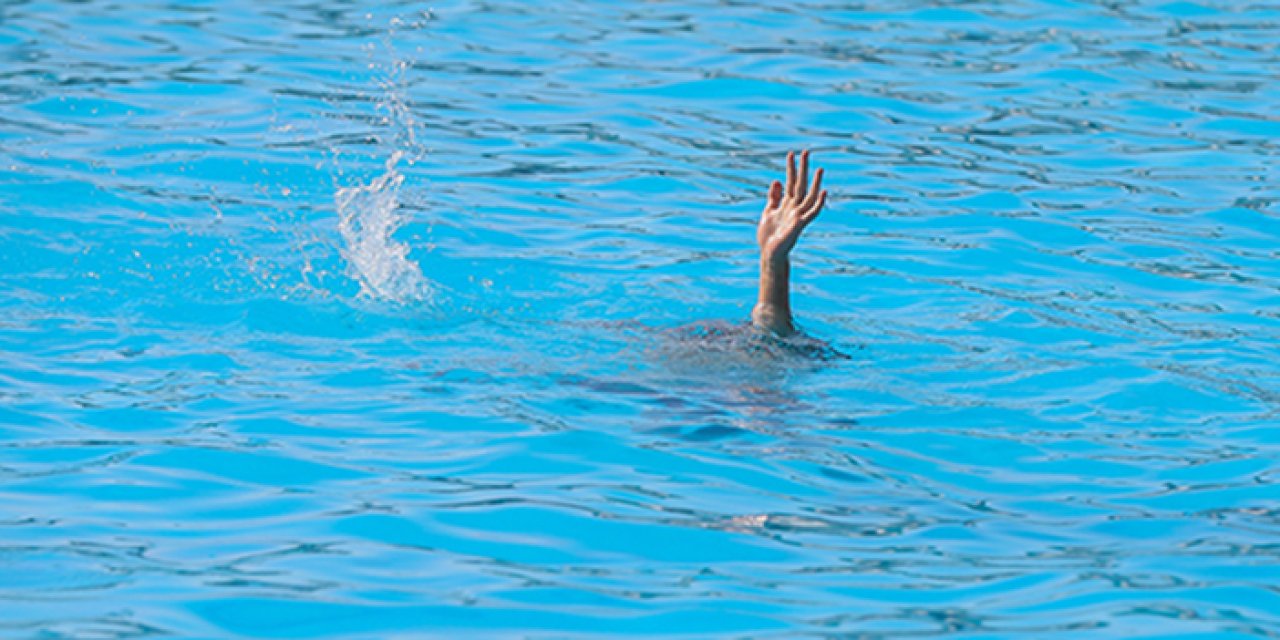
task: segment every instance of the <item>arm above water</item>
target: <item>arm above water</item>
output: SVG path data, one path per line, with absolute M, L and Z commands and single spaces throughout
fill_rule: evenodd
M 801 153 L 798 172 L 794 151 L 787 154 L 786 187 L 775 179 L 769 187 L 767 202 L 757 229 L 757 238 L 760 249 L 760 279 L 758 300 L 752 312 L 752 322 L 758 327 L 784 337 L 796 333 L 792 319 L 789 290 L 790 270 L 790 253 L 803 231 L 820 213 L 825 203 L 827 194 L 821 187 L 824 170 L 817 169 L 811 186 L 807 184 L 810 151 Z

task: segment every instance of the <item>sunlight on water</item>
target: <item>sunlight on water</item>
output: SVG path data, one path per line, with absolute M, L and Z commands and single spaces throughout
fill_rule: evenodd
M 399 211 L 398 193 L 405 177 L 395 169 L 403 154 L 397 150 L 387 162 L 385 172 L 367 184 L 339 189 L 335 195 L 338 217 L 338 228 L 344 243 L 342 254 L 348 263 L 352 276 L 360 282 L 362 294 L 377 299 L 404 303 L 428 300 L 432 288 L 418 265 L 408 258 L 409 246 L 393 239 L 393 234 L 407 222 L 407 217 Z

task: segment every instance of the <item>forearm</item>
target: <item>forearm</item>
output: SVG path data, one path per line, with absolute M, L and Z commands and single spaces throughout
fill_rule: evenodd
M 792 319 L 789 291 L 790 269 L 789 257 L 784 255 L 779 258 L 762 257 L 760 264 L 760 275 L 758 300 L 752 312 L 752 320 L 756 326 L 770 331 L 780 336 L 792 335 L 795 331 Z

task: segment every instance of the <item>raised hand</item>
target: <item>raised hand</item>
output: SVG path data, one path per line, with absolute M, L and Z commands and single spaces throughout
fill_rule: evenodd
M 799 171 L 797 171 L 795 153 L 790 151 L 787 156 L 786 186 L 775 180 L 770 185 L 767 202 L 757 229 L 757 239 L 761 252 L 759 297 L 752 313 L 753 324 L 781 336 L 787 336 L 795 333 L 789 301 L 790 253 L 803 231 L 820 213 L 825 203 L 827 194 L 821 187 L 824 170 L 816 170 L 812 184 L 807 183 L 810 151 L 801 153 Z
M 824 206 L 827 194 L 821 187 L 824 170 L 819 168 L 815 173 L 812 184 L 808 186 L 808 175 L 810 151 L 806 150 L 800 155 L 800 167 L 797 173 L 795 153 L 790 151 L 787 156 L 786 186 L 776 180 L 771 183 L 766 206 L 762 214 L 757 231 L 757 238 L 763 260 L 773 261 L 786 258 L 796 243 L 804 229 L 818 216 Z

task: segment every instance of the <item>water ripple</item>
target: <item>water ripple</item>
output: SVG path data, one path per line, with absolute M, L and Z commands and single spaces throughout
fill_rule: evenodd
M 1275 578 L 1280 394 L 1276 190 L 1279 7 L 1225 2 L 817 2 L 560 3 L 448 0 L 425 11 L 411 3 L 75 3 L 28 1 L 0 6 L 0 501 L 0 633 L 17 637 L 524 635 L 911 637 L 1280 636 Z M 772 342 L 744 328 L 756 280 L 751 225 L 783 151 L 810 146 L 828 171 L 832 205 L 796 251 L 796 308 L 811 341 Z

